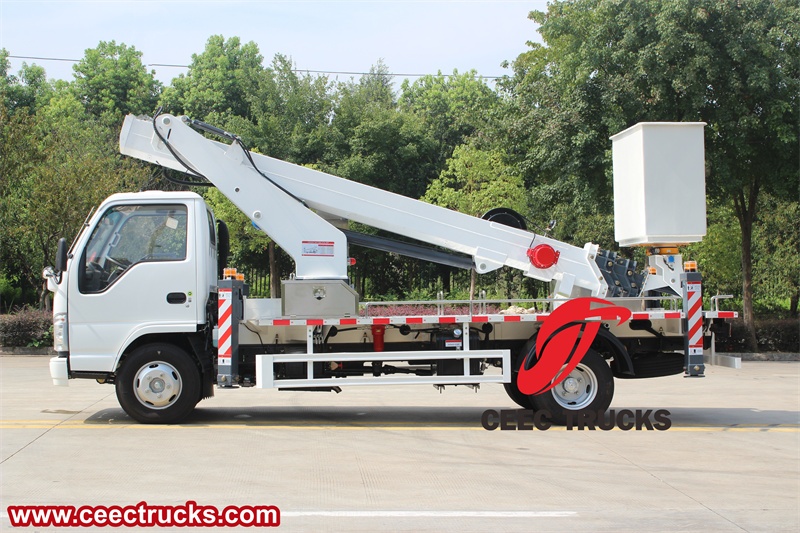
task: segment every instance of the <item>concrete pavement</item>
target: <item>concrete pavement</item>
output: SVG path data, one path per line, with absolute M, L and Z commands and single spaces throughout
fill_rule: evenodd
M 275 505 L 281 510 L 281 531 L 797 531 L 800 527 L 800 362 L 744 362 L 741 370 L 710 366 L 704 379 L 685 379 L 680 376 L 643 380 L 617 380 L 613 409 L 668 409 L 673 426 L 668 431 L 580 431 L 555 428 L 545 431 L 486 431 L 480 424 L 485 409 L 516 409 L 500 386 L 486 384 L 477 394 L 465 387 L 447 388 L 442 395 L 429 386 L 343 388 L 342 394 L 246 389 L 217 391 L 217 397 L 201 402 L 190 420 L 178 426 L 147 426 L 134 423 L 118 406 L 112 386 L 74 379 L 68 388 L 52 387 L 45 357 L 1 357 L 0 420 L 2 465 L 0 529 L 9 529 L 8 505 L 133 505 L 143 500 L 153 505 L 179 505 L 191 500 L 203 505 Z

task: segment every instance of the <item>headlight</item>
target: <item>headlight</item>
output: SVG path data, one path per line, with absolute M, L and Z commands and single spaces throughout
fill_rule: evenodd
M 54 315 L 53 322 L 54 351 L 58 352 L 69 352 L 68 341 L 67 318 L 66 313 L 58 313 Z

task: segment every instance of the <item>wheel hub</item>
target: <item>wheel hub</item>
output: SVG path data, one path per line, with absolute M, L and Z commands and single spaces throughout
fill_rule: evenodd
M 173 404 L 178 398 L 182 389 L 182 385 L 179 373 L 170 365 L 162 361 L 157 361 L 144 366 L 137 371 L 135 382 L 135 393 L 138 400 L 149 408 L 166 408 Z
M 597 378 L 590 368 L 582 363 L 579 363 L 561 383 L 552 389 L 553 396 L 560 405 L 572 410 L 578 410 L 591 404 L 591 403 L 597 395 L 598 385 Z
M 563 389 L 564 387 L 565 392 L 573 394 L 578 390 L 581 380 L 573 377 L 569 377 L 562 382 Z

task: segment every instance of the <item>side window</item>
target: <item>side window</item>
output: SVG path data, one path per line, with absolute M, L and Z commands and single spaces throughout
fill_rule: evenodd
M 81 272 L 79 288 L 82 293 L 95 293 L 104 291 L 121 277 L 131 268 L 140 263 L 166 261 L 183 261 L 186 257 L 187 229 L 187 208 L 183 205 L 141 205 L 139 206 L 116 206 L 108 209 L 94 230 L 81 257 Z
M 207 214 L 208 224 L 210 235 L 210 242 L 212 246 L 216 246 L 216 235 L 214 217 L 211 211 L 207 210 Z

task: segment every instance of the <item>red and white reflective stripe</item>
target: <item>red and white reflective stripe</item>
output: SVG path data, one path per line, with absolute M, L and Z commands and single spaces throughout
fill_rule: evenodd
M 550 313 L 539 313 L 541 314 L 493 315 L 454 315 L 440 316 L 436 315 L 416 316 L 401 316 L 361 318 L 292 319 L 261 319 L 253 324 L 260 326 L 308 326 L 373 325 L 386 325 L 391 324 L 395 325 L 414 324 L 447 324 L 484 323 L 488 322 L 495 323 L 542 322 L 548 317 Z M 681 312 L 662 312 L 651 313 L 636 313 L 633 318 L 639 320 L 650 319 L 654 320 L 671 319 L 679 319 L 684 316 Z
M 228 289 L 221 289 L 219 292 L 218 307 L 219 316 L 218 361 L 218 365 L 230 365 L 230 361 L 232 352 L 232 290 Z
M 689 282 L 686 290 L 688 303 L 687 330 L 688 344 L 690 349 L 695 348 L 702 350 L 703 345 L 702 328 L 703 320 L 701 290 L 701 283 L 693 282 Z
M 520 322 L 542 322 L 548 317 L 550 313 L 537 313 L 539 314 L 487 315 L 454 315 L 440 316 L 436 315 L 414 316 L 401 316 L 362 318 L 289 319 L 262 319 L 253 324 L 260 326 L 314 326 L 376 325 L 431 324 L 447 324 L 480 323 L 488 322 L 495 323 L 503 322 L 507 323 Z M 662 311 L 658 311 L 633 313 L 631 320 L 671 320 L 684 318 L 684 313 L 680 311 Z M 697 315 L 700 322 L 702 317 L 711 318 L 736 318 L 739 314 L 735 312 L 725 312 L 703 311 Z

